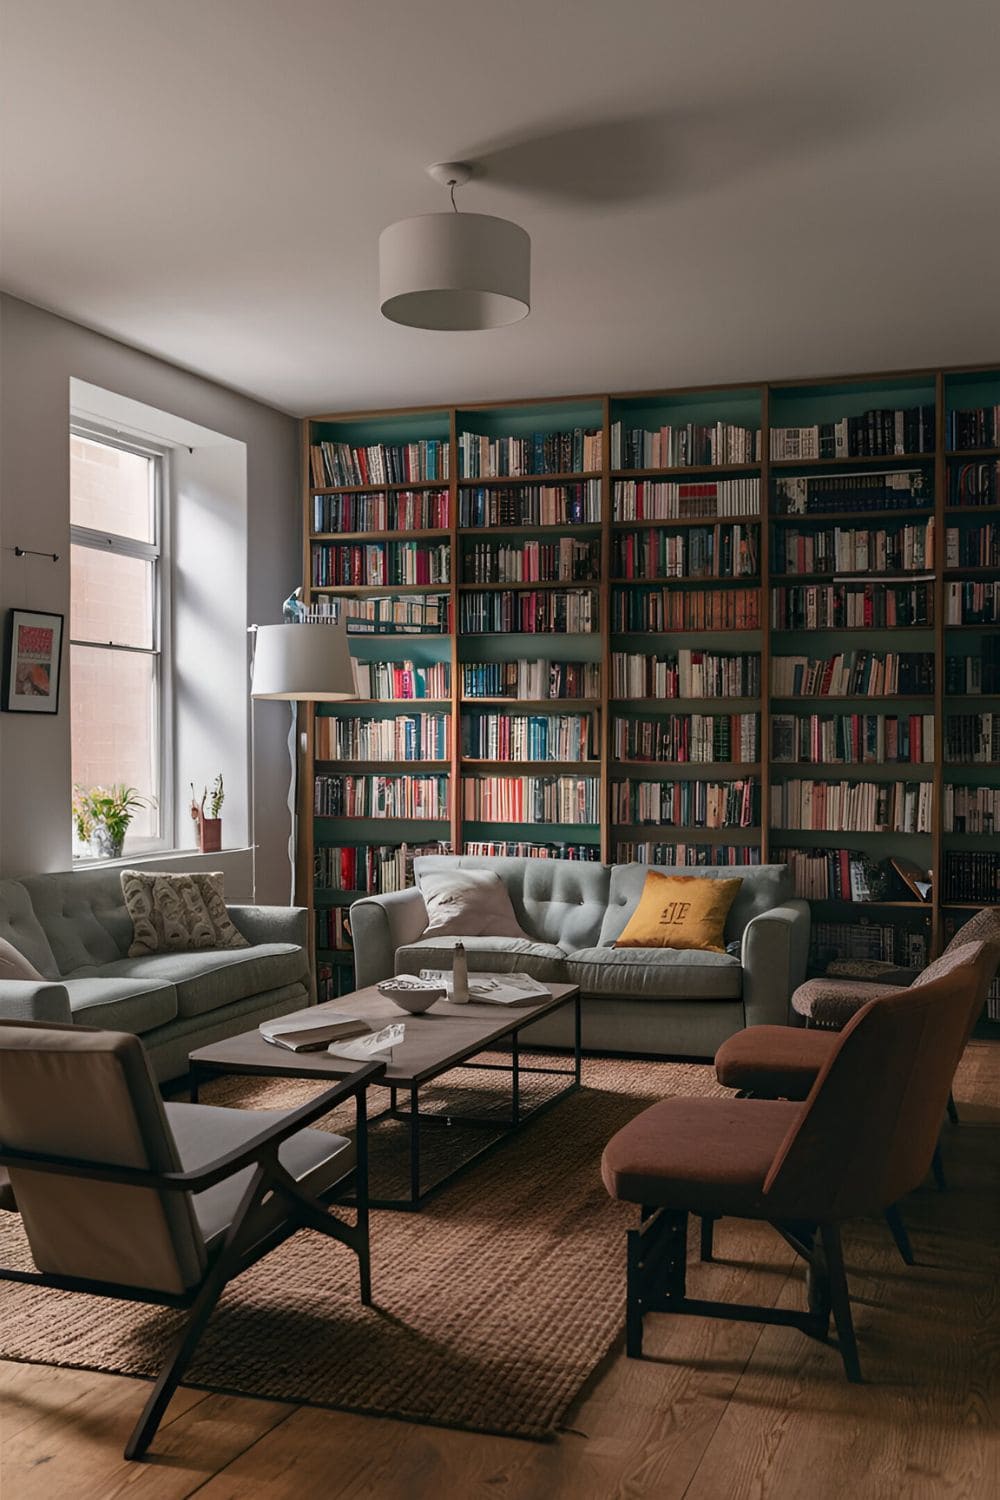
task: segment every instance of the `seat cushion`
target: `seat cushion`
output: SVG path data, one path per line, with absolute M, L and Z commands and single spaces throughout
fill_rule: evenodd
M 139 958 L 123 958 L 88 972 L 95 977 L 131 978 L 173 984 L 177 994 L 177 1014 L 181 1017 L 199 1016 L 233 1002 L 300 982 L 309 983 L 307 958 L 304 950 L 295 944 L 273 943 L 232 950 L 155 954 Z
M 68 976 L 63 980 L 68 996 L 74 1024 L 129 1032 L 140 1035 L 175 1019 L 178 1014 L 178 995 L 173 985 L 166 982 L 156 982 L 146 976 L 139 975 L 129 978 L 96 977 L 89 973 L 84 976 Z
M 811 1025 L 834 1030 L 841 1030 L 862 1007 L 871 1001 L 897 992 L 897 986 L 861 980 L 820 977 L 805 982 L 792 993 L 792 1006 L 796 1013 L 806 1018 Z
M 601 1167 L 604 1184 L 612 1197 L 631 1202 L 708 1214 L 767 1217 L 763 1188 L 769 1170 L 790 1128 L 803 1112 L 801 1104 L 775 1101 L 668 1098 L 646 1109 L 614 1135 L 603 1152 Z
M 739 959 L 730 955 L 706 951 L 651 948 L 616 949 L 605 946 L 572 951 L 566 958 L 566 978 L 580 986 L 581 992 L 591 996 L 673 999 L 740 999 L 742 985 L 742 969 Z
M 524 972 L 538 980 L 554 983 L 567 982 L 566 956 L 563 950 L 555 945 L 522 938 L 482 937 L 453 937 L 445 936 L 422 939 L 397 949 L 395 965 L 397 973 L 418 973 L 421 968 L 451 970 L 455 944 L 461 941 L 466 949 L 469 971 L 504 972 Z
M 727 1039 L 716 1053 L 715 1064 L 718 1081 L 725 1087 L 746 1091 L 765 1099 L 801 1100 L 806 1098 L 820 1069 L 838 1044 L 837 1036 L 832 1031 L 773 1025 L 750 1026 Z
M 166 1103 L 165 1108 L 183 1170 L 196 1170 L 239 1147 L 293 1111 L 245 1110 L 184 1103 Z M 353 1170 L 355 1163 L 355 1146 L 348 1138 L 317 1129 L 304 1129 L 289 1138 L 279 1149 L 279 1161 L 286 1170 L 313 1193 L 323 1193 Z M 192 1198 L 195 1215 L 208 1249 L 228 1229 L 255 1169 L 250 1166 Z M 276 1195 L 262 1224 L 265 1231 L 285 1217 L 282 1202 Z

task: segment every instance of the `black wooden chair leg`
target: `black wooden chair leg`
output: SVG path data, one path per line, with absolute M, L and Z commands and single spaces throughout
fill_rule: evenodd
M 939 1191 L 946 1191 L 947 1185 L 940 1143 L 940 1139 L 935 1146 L 932 1161 L 932 1171 L 935 1183 Z
M 948 1117 L 952 1124 L 958 1124 L 960 1120 L 960 1116 L 958 1111 L 956 1102 L 952 1091 L 949 1091 L 947 1103 L 947 1111 Z
M 704 1262 L 711 1262 L 714 1257 L 714 1227 L 715 1219 L 710 1216 L 702 1216 L 700 1222 L 700 1259 Z
M 892 1205 L 885 1210 L 885 1218 L 901 1257 L 906 1265 L 911 1266 L 915 1264 L 915 1259 L 909 1235 L 897 1205 Z
M 823 1224 L 820 1228 L 828 1278 L 830 1300 L 838 1336 L 839 1348 L 848 1380 L 855 1383 L 862 1382 L 862 1376 L 850 1305 L 849 1293 L 844 1266 L 839 1225 Z

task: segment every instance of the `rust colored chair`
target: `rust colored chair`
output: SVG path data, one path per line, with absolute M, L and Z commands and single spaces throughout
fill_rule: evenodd
M 643 1112 L 613 1137 L 602 1156 L 602 1177 L 611 1197 L 640 1205 L 639 1227 L 628 1232 L 626 1346 L 630 1358 L 641 1355 L 644 1314 L 659 1311 L 791 1325 L 825 1341 L 832 1311 L 847 1379 L 862 1379 L 841 1248 L 841 1226 L 846 1220 L 883 1213 L 919 1184 L 928 1170 L 958 1051 L 966 1031 L 977 975 L 967 964 L 937 980 L 869 1004 L 840 1032 L 805 1101 L 667 1098 Z M 686 1291 L 687 1219 L 691 1213 L 710 1219 L 727 1216 L 769 1221 L 807 1264 L 808 1311 L 755 1307 L 689 1298 Z

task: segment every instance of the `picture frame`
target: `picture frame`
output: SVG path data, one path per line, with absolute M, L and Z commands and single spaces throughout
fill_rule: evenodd
M 56 715 L 59 711 L 64 615 L 51 612 L 14 609 L 8 611 L 3 675 L 2 708 L 9 712 Z

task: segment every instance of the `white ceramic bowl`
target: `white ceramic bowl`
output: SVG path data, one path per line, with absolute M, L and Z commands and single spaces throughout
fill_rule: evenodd
M 444 985 L 422 985 L 418 988 L 413 986 L 397 984 L 395 980 L 390 979 L 379 983 L 377 987 L 380 993 L 390 1000 L 399 1008 L 409 1014 L 416 1015 L 427 1011 L 434 1002 L 444 997 L 447 991 Z

